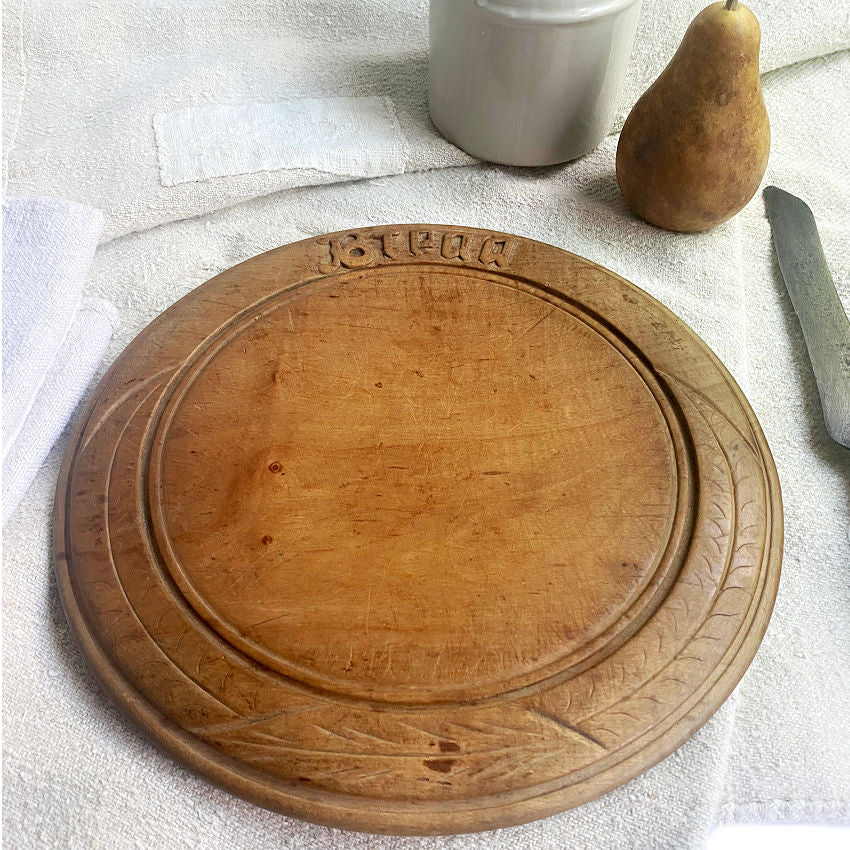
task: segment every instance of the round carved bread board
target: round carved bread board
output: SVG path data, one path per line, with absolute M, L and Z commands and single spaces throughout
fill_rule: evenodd
M 56 566 L 61 594 L 76 640 L 107 691 L 160 745 L 211 780 L 263 806 L 336 827 L 391 833 L 463 832 L 517 824 L 597 798 L 661 760 L 701 726 L 729 694 L 756 652 L 770 615 L 779 577 L 782 535 L 781 499 L 775 467 L 752 409 L 723 366 L 688 327 L 637 287 L 585 259 L 528 239 L 460 227 L 384 226 L 334 234 L 279 248 L 222 273 L 172 306 L 137 337 L 104 378 L 82 418 L 65 459 L 56 502 Z

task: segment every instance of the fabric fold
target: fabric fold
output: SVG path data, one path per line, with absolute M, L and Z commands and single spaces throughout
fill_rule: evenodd
M 79 204 L 55 199 L 7 199 L 3 205 L 3 295 L 2 366 L 3 390 L 2 437 L 3 452 L 2 517 L 4 525 L 63 429 L 94 374 L 118 321 L 117 309 L 103 299 L 83 299 L 83 291 L 103 224 L 102 211 Z
M 43 382 L 33 405 L 14 443 L 8 448 L 3 461 L 3 476 L 2 521 L 4 526 L 19 503 L 43 462 L 70 419 L 77 405 L 95 374 L 119 321 L 118 312 L 112 304 L 101 299 L 85 298 L 75 316 L 71 326 Z
M 80 303 L 82 291 L 103 226 L 103 215 L 100 210 L 69 202 L 50 199 L 9 199 L 3 202 L 3 330 L 2 335 L 4 400 L 2 418 L 3 458 L 21 429 L 60 346 L 65 338 Z

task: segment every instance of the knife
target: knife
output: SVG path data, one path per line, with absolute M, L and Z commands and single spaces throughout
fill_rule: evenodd
M 850 324 L 838 295 L 825 258 L 814 217 L 808 205 L 792 194 L 773 186 L 767 186 L 763 193 L 779 266 L 801 326 L 821 399 L 825 424 L 832 439 L 850 448 Z

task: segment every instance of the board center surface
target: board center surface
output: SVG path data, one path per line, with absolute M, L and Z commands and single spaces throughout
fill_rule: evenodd
M 243 324 L 185 377 L 167 418 L 158 470 L 157 532 L 168 567 L 189 602 L 228 640 L 271 669 L 319 687 L 388 699 L 459 692 L 494 693 L 529 681 L 535 672 L 580 648 L 623 615 L 650 583 L 667 543 L 676 506 L 676 466 L 667 423 L 645 380 L 621 353 L 581 317 L 485 274 L 422 269 L 353 275 L 306 286 Z

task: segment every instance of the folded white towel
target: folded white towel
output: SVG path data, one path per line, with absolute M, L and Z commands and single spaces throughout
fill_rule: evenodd
M 109 303 L 98 299 L 82 300 L 82 291 L 103 225 L 103 214 L 98 210 L 71 202 L 51 199 L 13 199 L 4 202 L 2 371 L 3 387 L 2 434 L 3 449 L 2 520 L 6 522 L 71 415 L 93 375 L 118 322 L 117 310 Z

